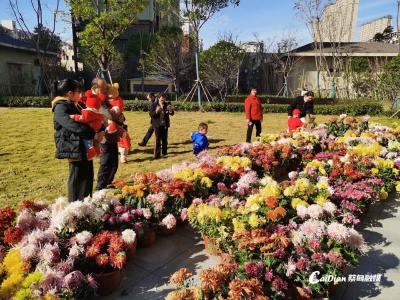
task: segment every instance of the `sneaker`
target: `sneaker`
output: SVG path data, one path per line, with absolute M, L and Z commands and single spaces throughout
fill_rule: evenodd
M 126 164 L 128 161 L 124 158 L 123 160 L 121 157 L 120 161 L 122 164 Z
M 138 145 L 142 147 L 146 146 L 146 144 L 142 142 L 138 143 Z

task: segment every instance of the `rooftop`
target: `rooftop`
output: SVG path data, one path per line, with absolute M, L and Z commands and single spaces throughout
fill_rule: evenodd
M 344 42 L 340 44 L 342 54 L 353 56 L 397 56 L 399 53 L 399 44 L 394 44 L 375 42 Z M 292 52 L 296 56 L 314 56 L 316 52 L 320 52 L 315 47 L 314 43 L 310 43 L 293 50 Z M 335 45 L 339 45 L 338 43 L 322 42 L 323 52 L 326 56 L 330 56 L 335 52 Z
M 27 40 L 23 40 L 14 38 L 8 34 L 0 33 L 0 46 L 11 48 L 13 48 L 27 51 L 36 52 L 36 50 L 35 46 L 31 42 Z M 57 53 L 51 52 L 47 52 L 47 54 L 52 55 L 57 55 Z

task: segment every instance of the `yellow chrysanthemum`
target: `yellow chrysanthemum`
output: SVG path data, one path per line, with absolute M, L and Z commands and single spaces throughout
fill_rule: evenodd
M 248 222 L 249 224 L 252 228 L 256 228 L 260 226 L 261 221 L 258 215 L 254 213 L 252 213 L 249 218 Z
M 293 209 L 296 209 L 297 206 L 300 205 L 307 207 L 310 205 L 305 201 L 299 198 L 293 198 L 291 202 L 291 205 Z
M 261 189 L 260 190 L 259 194 L 263 197 L 263 199 L 270 197 L 279 197 L 281 194 L 281 189 L 279 185 L 276 181 L 271 180 L 267 182 L 266 186 Z
M 379 174 L 379 169 L 375 168 L 372 168 L 371 170 L 372 174 L 376 175 Z
M 246 230 L 245 225 L 236 218 L 233 218 L 232 221 L 234 227 L 234 231 L 237 232 L 245 231 Z
M 391 160 L 379 158 L 376 158 L 375 161 L 375 165 L 378 169 L 382 169 L 389 168 L 387 169 L 394 168 L 394 162 Z
M 201 184 L 207 187 L 208 188 L 210 188 L 212 185 L 213 181 L 208 177 L 203 177 L 201 180 Z
M 222 164 L 224 167 L 233 171 L 237 171 L 241 168 L 249 168 L 251 165 L 251 161 L 250 159 L 246 157 L 234 156 L 222 156 L 217 159 L 217 164 Z
M 396 191 L 399 192 L 400 192 L 400 180 L 398 183 L 397 181 L 396 187 Z
M 382 149 L 382 146 L 378 143 L 375 143 L 371 144 L 360 144 L 353 148 L 348 151 L 352 154 L 355 154 L 361 156 L 368 156 L 377 157 L 379 156 Z
M 380 201 L 381 200 L 386 200 L 388 197 L 388 192 L 383 188 L 382 188 L 379 194 Z

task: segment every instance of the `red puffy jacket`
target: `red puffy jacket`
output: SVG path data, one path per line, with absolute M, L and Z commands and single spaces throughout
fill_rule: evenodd
M 260 98 L 257 96 L 250 95 L 246 98 L 245 103 L 246 120 L 250 120 L 255 121 L 259 120 L 263 120 L 263 110 Z

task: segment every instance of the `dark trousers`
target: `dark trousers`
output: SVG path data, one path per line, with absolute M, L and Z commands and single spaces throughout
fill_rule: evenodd
M 145 145 L 146 145 L 154 132 L 154 128 L 151 126 L 150 126 L 147 132 L 143 138 L 143 139 L 141 143 Z
M 102 152 L 100 160 L 100 167 L 98 173 L 96 190 L 100 190 L 105 188 L 112 183 L 113 180 L 118 168 L 118 143 L 111 143 L 107 142 L 101 145 L 101 150 Z
M 168 127 L 162 126 L 154 128 L 154 130 L 156 141 L 154 151 L 154 158 L 159 158 L 161 155 L 161 151 L 163 155 L 166 155 L 168 151 L 167 149 L 168 147 Z
M 254 120 L 256 121 L 251 121 L 252 123 L 252 125 L 248 125 L 247 132 L 246 142 L 249 143 L 251 142 L 251 140 L 254 124 L 256 127 L 256 137 L 259 137 L 261 133 L 262 129 L 261 125 L 261 121 L 259 120 Z
M 83 200 L 86 196 L 92 195 L 93 187 L 94 172 L 93 167 L 93 161 L 83 160 L 79 161 L 69 162 L 69 168 L 68 191 L 68 200 L 71 202 L 79 200 Z

